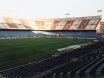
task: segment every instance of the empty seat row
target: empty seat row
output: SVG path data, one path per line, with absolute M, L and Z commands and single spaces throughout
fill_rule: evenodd
M 61 55 L 56 57 L 53 57 L 49 59 L 34 63 L 29 64 L 24 66 L 22 66 L 8 70 L 7 70 L 0 72 L 1 75 L 5 77 L 12 77 L 16 78 L 23 77 L 21 78 L 31 75 L 33 73 L 35 75 L 37 75 L 37 73 L 41 73 L 43 71 L 48 70 L 52 68 L 53 68 L 50 73 L 42 74 L 45 76 L 43 76 L 44 78 L 48 76 L 49 77 L 59 77 L 59 76 L 61 77 L 66 76 L 68 72 L 72 71 L 72 74 L 71 72 L 72 77 L 73 75 L 72 75 L 74 71 L 77 74 L 73 76 L 77 76 L 81 76 L 83 72 L 84 71 L 91 67 L 92 66 L 101 59 L 103 58 L 102 54 L 104 53 L 102 52 L 104 49 L 100 48 L 103 47 L 103 43 L 101 42 L 97 42 L 93 44 L 83 48 L 81 48 L 77 50 L 73 50 L 73 52 L 71 52 L 64 54 Z M 78 59 L 74 61 L 73 59 L 72 61 L 73 58 Z

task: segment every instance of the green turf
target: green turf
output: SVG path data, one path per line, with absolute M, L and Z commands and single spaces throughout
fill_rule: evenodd
M 58 51 L 55 49 L 66 47 L 72 45 L 84 43 L 91 41 L 90 42 L 94 41 L 91 39 L 76 39 L 60 38 L 34 38 L 36 39 L 32 38 L 30 39 L 28 38 L 26 39 L 12 39 L 4 40 L 0 40 L 0 70 L 4 70 L 5 69 L 10 68 L 21 65 L 29 63 L 30 61 L 32 62 L 48 58 L 50 57 Z

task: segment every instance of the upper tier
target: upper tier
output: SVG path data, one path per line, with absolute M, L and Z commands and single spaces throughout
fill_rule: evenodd
M 0 17 L 0 29 L 16 29 L 21 30 L 19 29 L 26 30 L 96 30 L 97 27 L 101 19 L 101 16 L 88 16 L 90 17 L 86 17 L 70 18 L 64 18 L 48 19 L 38 19 L 32 20 L 22 19 L 10 18 L 4 17 Z

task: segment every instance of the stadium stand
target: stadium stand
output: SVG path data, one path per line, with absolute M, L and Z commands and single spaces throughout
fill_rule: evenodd
M 84 37 L 97 38 L 101 38 L 101 35 L 95 33 L 99 23 L 101 19 L 101 16 L 91 16 L 89 17 L 84 17 L 72 18 L 68 18 L 52 19 L 40 19 L 30 20 L 20 19 L 10 18 L 4 17 L 0 17 L 0 36 L 5 36 L 3 37 L 9 36 L 11 37 L 19 35 L 17 36 L 19 37 L 23 37 L 28 35 L 29 36 L 38 36 L 39 34 L 38 34 L 34 32 L 37 31 L 38 33 L 40 32 L 40 37 L 41 36 L 43 35 L 46 36 L 54 36 L 58 34 L 60 34 L 65 37 Z M 22 30 L 28 30 L 28 33 L 27 33 L 24 31 Z M 38 30 L 42 30 L 40 31 Z M 69 30 L 71 31 L 68 31 Z M 49 34 L 50 33 L 52 34 Z
M 16 31 L 18 30 L 0 30 L 0 36 L 5 38 L 8 37 L 12 38 L 17 37 L 21 38 L 22 37 L 33 37 L 42 36 L 44 34 L 40 33 L 35 33 L 31 31 L 27 30 L 28 31 L 20 30 Z
M 1 17 L 0 20 L 0 29 L 20 29 L 35 30 L 95 30 L 97 26 L 101 19 L 101 16 L 94 16 L 90 17 L 85 17 L 71 18 L 66 18 L 60 19 L 62 18 L 58 19 L 42 19 L 38 20 L 40 19 L 32 20 L 18 19 L 11 18 Z
M 103 75 L 104 68 L 104 64 L 103 64 L 96 70 L 96 74 L 99 76 Z

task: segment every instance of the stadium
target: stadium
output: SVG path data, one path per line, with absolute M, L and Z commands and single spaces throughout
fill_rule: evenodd
M 1 77 L 14 78 L 22 78 L 26 77 L 28 78 L 32 77 L 47 78 L 57 78 L 61 77 L 62 78 L 66 77 L 67 78 L 77 76 L 75 77 L 88 76 L 95 76 L 95 75 L 99 77 L 102 75 L 103 71 L 103 53 L 104 49 L 103 46 L 102 35 L 96 33 L 96 29 L 98 26 L 102 18 L 101 16 L 90 16 L 88 17 L 66 18 L 58 19 L 37 19 L 33 20 L 19 19 L 3 17 L 0 18 L 0 42 L 1 50 L 0 48 L 1 61 L 0 68 L 2 71 L 0 72 L 1 76 Z M 76 44 L 80 46 L 77 49 L 76 45 L 74 49 L 70 50 L 68 49 L 71 49 L 67 46 L 74 46 Z M 84 75 L 83 71 L 84 72 L 86 73 Z
M 51 18 L 36 18 L 30 19 L 26 18 L 14 17 L 4 15 L 0 15 L 0 78 L 104 78 L 104 25 L 103 16 L 101 13 L 100 15 L 96 14 L 98 15 L 83 16 L 79 17 Z M 97 13 L 101 12 L 102 14 L 104 10 L 98 10 Z M 10 10 L 6 10 L 0 9 L 6 12 Z M 69 15 L 69 12 L 64 15 Z M 21 2 L 22 4 L 22 0 L 21 0 Z M 14 11 L 9 11 L 12 12 Z

